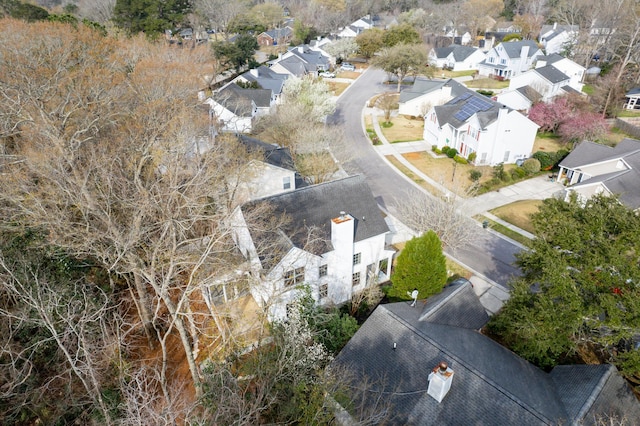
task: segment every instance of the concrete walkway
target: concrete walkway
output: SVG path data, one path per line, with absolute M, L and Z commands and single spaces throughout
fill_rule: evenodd
M 563 191 L 564 187 L 559 183 L 545 176 L 524 180 L 504 188 L 467 199 L 459 199 L 458 211 L 470 217 L 482 215 L 528 238 L 536 238 L 532 234 L 505 221 L 490 213 L 489 210 L 518 201 L 529 200 L 541 200 L 554 196 Z M 406 168 L 443 194 L 450 194 L 449 190 L 425 174 L 404 158 L 402 154 L 423 151 L 430 152 L 431 147 L 424 140 L 391 144 L 384 136 L 378 120 L 384 114 L 380 109 L 367 107 L 363 111 L 363 127 L 364 117 L 368 115 L 372 118 L 373 128 L 382 144 L 374 147 L 378 154 L 393 167 L 391 163 L 387 161 L 386 156 L 392 156 Z M 509 293 L 505 288 L 472 269 L 467 267 L 473 274 L 470 280 L 474 286 L 474 290 L 488 313 L 492 315 L 498 312 L 504 303 L 509 297 Z M 416 234 L 385 210 L 387 223 L 392 231 L 393 243 L 408 240 Z M 513 243 L 524 248 L 519 242 L 509 240 Z M 487 232 L 496 232 L 487 228 Z M 509 239 L 501 234 L 501 238 Z

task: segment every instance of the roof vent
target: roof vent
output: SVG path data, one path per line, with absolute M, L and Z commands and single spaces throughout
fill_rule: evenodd
M 454 372 L 448 365 L 446 362 L 442 361 L 433 369 L 428 378 L 429 384 L 427 393 L 437 401 L 440 403 L 446 395 L 450 389 Z

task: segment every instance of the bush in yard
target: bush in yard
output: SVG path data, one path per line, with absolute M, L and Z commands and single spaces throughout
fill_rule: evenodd
M 475 162 L 475 161 L 477 157 L 477 153 L 475 152 L 473 152 L 467 156 L 468 160 L 471 163 Z
M 481 171 L 476 169 L 473 169 L 469 171 L 469 176 L 471 181 L 476 182 L 482 177 L 482 173 Z
M 439 150 L 437 146 L 438 145 L 432 145 L 431 148 L 432 152 L 438 152 Z
M 543 151 L 537 151 L 531 156 L 540 162 L 540 170 L 550 170 L 553 166 L 555 162 L 555 155 L 552 156 L 551 154 Z
M 447 155 L 448 151 L 449 151 L 450 147 L 446 146 L 444 146 L 441 148 L 441 152 L 446 155 Z
M 506 175 L 504 168 L 504 164 L 503 163 L 499 163 L 493 167 L 493 175 L 498 181 L 502 181 Z
M 527 173 L 525 174 L 533 174 L 539 172 L 541 168 L 541 163 L 538 159 L 534 158 L 530 158 L 526 160 L 525 160 L 522 165 L 522 169 Z
M 526 170 L 522 167 L 518 167 L 514 169 L 513 170 L 511 174 L 511 175 L 514 180 L 523 178 L 528 174 Z
M 449 148 L 446 153 L 446 155 L 450 158 L 454 158 L 458 153 L 457 149 L 453 148 Z
M 558 151 L 557 150 L 555 157 L 555 161 L 554 166 L 555 166 L 563 160 L 569 153 L 569 151 L 567 150 L 562 149 Z
M 388 292 L 389 296 L 404 299 L 410 299 L 409 295 L 414 289 L 418 290 L 420 299 L 439 293 L 445 285 L 447 277 L 446 261 L 442 249 L 441 241 L 434 231 L 429 231 L 419 237 L 415 237 L 406 243 L 405 247 L 399 254 L 394 272 L 391 278 L 392 285 Z
M 468 162 L 465 158 L 458 155 L 455 155 L 453 158 L 456 163 L 463 164 L 468 164 Z

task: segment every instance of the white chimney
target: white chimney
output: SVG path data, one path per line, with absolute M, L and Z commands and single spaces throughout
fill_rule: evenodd
M 446 362 L 440 362 L 438 366 L 434 368 L 428 377 L 429 383 L 428 390 L 428 394 L 440 403 L 446 395 L 450 389 L 454 372 L 451 368 L 449 368 Z
M 355 229 L 355 219 L 350 215 L 342 211 L 338 217 L 331 219 L 331 243 L 333 248 L 331 264 L 332 264 L 333 273 L 337 279 L 342 282 L 348 283 L 352 281 Z M 350 285 L 347 291 L 351 291 Z M 348 295 L 343 296 L 348 298 Z

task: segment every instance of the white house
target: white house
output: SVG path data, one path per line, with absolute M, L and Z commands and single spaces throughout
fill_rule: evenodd
M 510 79 L 534 67 L 537 58 L 544 55 L 542 51 L 538 46 L 536 42 L 531 40 L 524 40 L 522 41 L 511 41 L 501 43 L 488 51 L 486 55 L 486 59 L 479 64 L 478 69 L 480 75 L 487 76 L 502 80 Z
M 456 149 L 461 156 L 468 158 L 473 152 L 476 156 L 475 165 L 495 165 L 499 163 L 514 163 L 519 159 L 530 157 L 537 131 L 539 126 L 517 111 L 496 102 L 473 91 L 469 90 L 441 106 L 436 106 L 425 116 L 424 140 L 430 145 L 435 145 L 439 148 L 446 146 Z
M 429 110 L 434 106 L 443 104 L 468 90 L 465 86 L 452 79 L 444 80 L 435 80 L 423 78 L 417 78 L 412 86 L 406 88 L 401 91 L 399 97 L 399 114 L 417 117 L 424 117 Z
M 496 97 L 497 101 L 520 111 L 528 111 L 532 104 L 539 101 L 550 102 L 556 97 L 571 94 L 581 94 L 583 85 L 581 81 L 584 75 L 585 68 L 568 59 L 556 54 L 547 56 L 539 57 L 536 64 L 536 68 L 532 69 L 512 78 L 508 90 L 499 93 Z
M 355 37 L 365 30 L 373 28 L 374 24 L 370 16 L 366 16 L 357 20 L 343 28 L 337 33 L 337 38 L 353 38 Z
M 232 82 L 231 82 L 215 92 L 211 97 L 206 99 L 204 103 L 210 105 L 210 116 L 216 130 L 224 132 L 241 133 L 248 133 L 252 131 L 254 117 L 269 114 L 272 106 L 276 102 L 272 91 L 268 89 L 245 89 Z
M 638 210 L 640 206 L 640 141 L 632 139 L 624 139 L 613 148 L 608 146 L 588 141 L 583 141 L 566 157 L 559 164 L 560 169 L 557 180 L 567 182 L 567 198 L 573 193 L 577 194 L 580 199 L 586 200 L 597 194 L 601 194 L 610 196 L 614 195 L 618 196 L 620 201 L 632 210 Z
M 385 247 L 385 237 L 389 229 L 363 176 L 354 176 L 314 185 L 247 203 L 236 211 L 234 239 L 243 255 L 249 260 L 254 281 L 251 292 L 257 303 L 265 309 L 271 319 L 285 318 L 288 305 L 301 295 L 299 286 L 305 284 L 309 286 L 313 296 L 319 304 L 339 304 L 349 301 L 353 295 L 363 290 L 367 286 L 386 280 L 389 275 L 394 252 Z M 264 222 L 266 213 L 272 223 L 265 227 Z
M 285 74 L 295 76 L 300 78 L 308 74 L 316 75 L 321 71 L 326 71 L 330 69 L 331 65 L 330 57 L 317 49 L 313 49 L 307 45 L 301 45 L 290 48 L 276 60 L 270 62 L 270 67 L 274 73 Z
M 266 66 L 262 65 L 243 73 L 231 81 L 237 84 L 256 84 L 259 88 L 271 90 L 272 94 L 271 104 L 278 104 L 281 99 L 282 90 L 286 80 L 290 76 L 287 74 L 280 74 Z
M 458 45 L 451 45 L 447 47 L 437 48 L 432 49 L 429 53 L 429 58 L 431 63 L 440 68 L 447 68 L 454 71 L 458 71 L 478 69 L 478 64 L 484 60 L 486 56 L 483 51 L 475 47 Z
M 291 191 L 306 185 L 297 173 L 290 152 L 288 148 L 268 143 L 243 135 L 238 135 L 238 140 L 247 151 L 253 157 L 242 171 L 241 176 L 230 176 L 230 184 L 235 187 L 234 201 L 239 205 L 249 201 Z
M 635 110 L 640 109 L 640 87 L 636 87 L 629 90 L 625 95 L 626 100 L 624 108 L 630 110 Z
M 579 27 L 576 25 L 559 25 L 555 23 L 552 25 L 543 25 L 540 32 L 539 40 L 547 55 L 561 52 L 574 45 L 577 40 Z
M 550 65 L 559 70 L 569 77 L 570 80 L 569 85 L 577 91 L 581 92 L 584 85 L 583 81 L 586 71 L 585 67 L 578 64 L 570 59 L 558 54 L 551 54 L 541 57 L 537 57 L 536 68 L 542 67 Z

